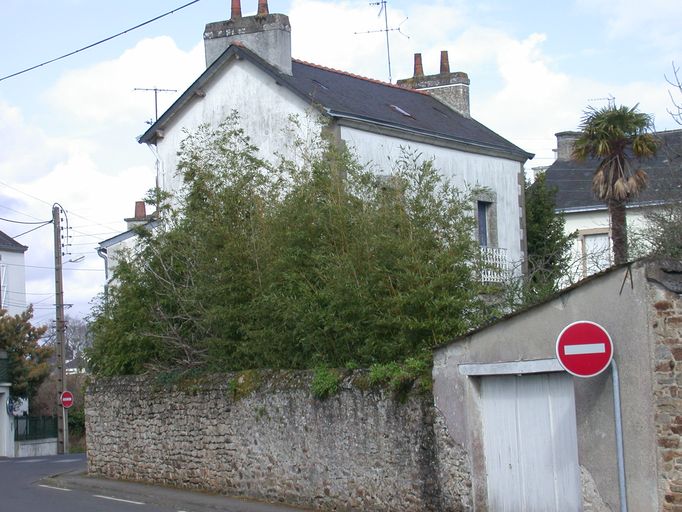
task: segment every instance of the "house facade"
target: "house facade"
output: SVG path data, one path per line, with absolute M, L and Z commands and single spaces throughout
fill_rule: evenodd
M 0 309 L 6 309 L 10 315 L 15 315 L 24 311 L 27 306 L 26 300 L 24 254 L 28 248 L 4 233 L 0 230 Z
M 580 162 L 572 157 L 573 144 L 580 132 L 567 131 L 557 133 L 556 161 L 546 170 L 546 185 L 556 189 L 556 211 L 565 217 L 565 234 L 576 233 L 571 259 L 572 263 L 571 280 L 572 282 L 610 267 L 613 261 L 610 224 L 607 205 L 595 197 L 592 191 L 592 177 L 598 164 L 598 160 L 588 159 Z M 628 229 L 631 239 L 636 239 L 637 233 L 647 229 L 647 213 L 668 204 L 682 201 L 682 130 L 656 132 L 660 146 L 655 158 L 637 162 L 648 175 L 648 185 L 644 192 L 627 204 L 626 210 Z
M 186 134 L 205 124 L 216 127 L 234 112 L 238 113 L 241 126 L 265 159 L 274 160 L 277 155 L 295 159 L 291 117 L 299 119 L 298 137 L 306 138 L 306 127 L 319 131 L 323 124 L 335 141 L 346 145 L 363 165 L 371 166 L 378 175 L 391 175 L 392 165 L 406 148 L 426 159 L 434 159 L 436 168 L 461 188 L 469 187 L 483 190 L 472 207 L 478 218 L 478 235 L 483 253 L 520 273 L 525 259 L 523 192 L 523 164 L 532 156 L 473 119 L 469 112 L 469 80 L 465 72 L 450 73 L 447 52 L 442 53 L 440 74 L 424 75 L 420 55 L 415 55 L 414 76 L 393 85 L 291 58 L 291 28 L 287 15 L 269 13 L 267 2 L 260 0 L 256 16 L 241 17 L 241 2 L 234 0 L 230 20 L 207 24 L 204 33 L 207 68 L 197 79 L 138 141 L 149 145 L 158 156 L 158 184 L 163 191 L 174 193 L 179 190 L 181 178 L 177 175 L 178 149 Z

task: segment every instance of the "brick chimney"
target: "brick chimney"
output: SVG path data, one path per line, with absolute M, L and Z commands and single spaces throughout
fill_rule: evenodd
M 402 87 L 426 91 L 447 106 L 465 116 L 470 117 L 469 89 L 470 81 L 467 74 L 463 72 L 450 72 L 449 60 L 447 51 L 441 51 L 440 66 L 440 73 L 438 74 L 424 76 L 420 53 L 414 54 L 414 77 L 397 81 L 397 85 Z
M 124 219 L 127 225 L 127 229 L 129 230 L 135 227 L 146 223 L 153 217 L 146 214 L 146 205 L 144 201 L 135 201 L 135 210 L 134 217 Z
M 581 132 L 569 131 L 565 131 L 563 132 L 559 132 L 555 134 L 557 140 L 556 159 L 564 161 L 572 160 L 572 153 L 574 144 L 576 140 L 581 134 Z
M 241 0 L 231 0 L 231 20 L 210 23 L 206 25 L 204 34 L 206 67 L 210 66 L 231 44 L 238 42 L 255 53 L 282 72 L 291 75 L 291 28 L 288 16 L 281 14 L 270 14 L 267 0 L 258 0 L 257 15 L 242 17 Z

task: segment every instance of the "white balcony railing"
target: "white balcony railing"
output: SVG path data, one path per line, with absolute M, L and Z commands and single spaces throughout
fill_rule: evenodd
M 481 252 L 483 267 L 481 271 L 481 281 L 485 283 L 498 283 L 505 282 L 509 278 L 511 269 L 507 257 L 507 250 L 502 248 L 481 247 Z

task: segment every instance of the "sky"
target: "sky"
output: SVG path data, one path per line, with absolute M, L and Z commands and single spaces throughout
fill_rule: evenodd
M 178 91 L 159 93 L 160 114 L 204 71 L 202 34 L 205 24 L 230 18 L 230 0 L 202 0 L 152 23 L 70 57 L 11 78 L 1 78 L 88 45 L 180 7 L 191 0 L 2 0 L 0 11 L 0 229 L 30 249 L 25 253 L 27 301 L 34 304 L 36 324 L 48 324 L 54 319 L 54 262 L 52 225 L 47 225 L 23 235 L 38 224 L 20 224 L 50 220 L 52 205 L 58 202 L 66 211 L 70 228 L 64 267 L 64 296 L 70 316 L 83 318 L 89 314 L 91 301 L 104 287 L 104 263 L 95 252 L 97 243 L 125 230 L 124 218 L 133 216 L 135 205 L 155 183 L 154 158 L 149 148 L 136 142 L 154 116 L 154 93 L 133 90 L 154 87 Z M 566 0 L 559 2 L 527 0 L 388 0 L 388 19 L 389 33 L 393 81 L 413 75 L 413 53 L 422 52 L 425 74 L 438 73 L 440 50 L 448 50 L 451 71 L 464 71 L 470 76 L 471 116 L 535 156 L 526 168 L 551 165 L 556 132 L 577 129 L 586 106 L 604 107 L 609 99 L 654 115 L 656 130 L 678 129 L 667 110 L 672 108 L 670 94 L 682 101 L 682 94 L 665 81 L 673 75 L 673 63 L 682 64 L 682 39 L 678 34 L 682 3 L 678 0 Z M 292 28 L 292 53 L 295 58 L 386 81 L 388 77 L 386 38 L 383 32 L 365 33 L 385 28 L 379 5 L 367 1 L 269 0 L 270 12 L 288 14 Z M 241 0 L 244 16 L 255 14 L 258 0 Z

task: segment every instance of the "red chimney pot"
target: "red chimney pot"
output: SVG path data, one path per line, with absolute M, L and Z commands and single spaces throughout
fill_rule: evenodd
M 241 0 L 232 0 L 231 5 L 231 19 L 237 19 L 242 17 L 241 8 Z
M 135 220 L 142 220 L 146 219 L 146 206 L 144 201 L 136 201 L 135 204 L 135 214 L 134 216 Z
M 446 51 L 441 51 L 440 69 L 440 73 L 443 74 L 449 74 L 450 72 L 449 60 L 448 55 L 448 51 L 444 50 Z
M 267 0 L 259 0 L 258 5 L 258 10 L 257 15 L 260 16 L 267 16 L 269 13 L 268 3 Z
M 414 77 L 420 77 L 424 76 L 423 68 L 422 63 L 422 57 L 421 53 L 415 53 L 414 56 Z

